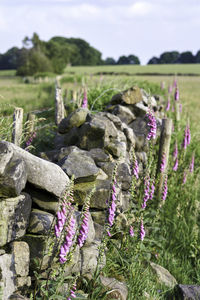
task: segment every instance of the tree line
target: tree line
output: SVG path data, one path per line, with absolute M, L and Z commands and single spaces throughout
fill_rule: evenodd
M 34 33 L 31 38 L 27 37 L 24 38 L 22 48 L 13 47 L 3 54 L 0 54 L 0 70 L 17 69 L 17 75 L 32 75 L 41 72 L 53 72 L 58 74 L 62 73 L 67 65 L 71 65 L 75 66 L 82 65 L 117 65 L 140 64 L 139 58 L 135 55 L 131 54 L 127 56 L 123 55 L 116 60 L 110 56 L 103 61 L 101 52 L 89 45 L 85 40 L 77 38 L 67 38 L 58 36 L 52 38 L 46 42 L 40 39 L 37 33 Z M 149 60 L 148 64 L 163 64 L 186 63 L 200 63 L 200 52 L 199 50 L 195 56 L 189 51 L 181 53 L 175 51 L 161 53 L 160 58 L 154 57 Z

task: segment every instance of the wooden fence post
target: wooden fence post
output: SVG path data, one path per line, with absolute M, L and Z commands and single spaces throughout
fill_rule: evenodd
M 167 175 L 168 164 L 169 154 L 170 145 L 172 130 L 172 119 L 163 119 L 162 122 L 162 126 L 160 140 L 159 153 L 157 171 L 157 176 L 159 176 L 158 195 L 158 196 L 160 200 L 162 196 L 163 186 L 164 182 Z M 165 163 L 162 172 L 161 171 L 161 166 L 163 162 L 163 159 Z
M 61 88 L 57 87 L 56 86 L 55 95 L 55 121 L 56 125 L 60 125 L 59 124 L 64 117 L 65 115 L 65 110 L 62 96 L 62 92 Z
M 36 115 L 32 113 L 28 113 L 27 117 L 26 126 L 26 136 L 29 137 L 32 133 L 33 135 L 35 125 Z
M 12 137 L 12 141 L 15 145 L 20 146 L 22 138 L 23 128 L 23 110 L 22 108 L 18 108 L 16 107 L 14 111 L 13 118 L 13 126 Z

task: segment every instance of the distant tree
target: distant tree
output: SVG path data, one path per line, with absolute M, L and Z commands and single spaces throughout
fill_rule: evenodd
M 160 55 L 159 62 L 161 64 L 174 64 L 178 62 L 180 55 L 180 53 L 176 51 L 173 51 L 169 52 L 165 52 Z
M 16 69 L 18 67 L 18 63 L 20 51 L 20 49 L 16 47 L 12 47 L 14 48 L 9 49 L 6 53 L 1 55 L 0 58 L 0 69 Z
M 159 64 L 159 58 L 155 57 L 154 57 L 150 59 L 147 64 Z
M 195 63 L 200 63 L 200 50 L 199 50 L 196 55 L 195 58 Z
M 140 61 L 138 57 L 134 55 L 130 55 L 128 56 L 129 64 L 135 64 L 139 65 L 140 63 Z
M 195 58 L 191 52 L 190 51 L 186 51 L 186 52 L 181 53 L 179 59 L 179 63 L 188 64 L 186 63 L 190 64 L 188 63 L 193 63 L 195 62 Z
M 126 56 L 120 56 L 117 62 L 117 64 L 121 65 L 128 64 L 140 64 L 139 58 L 137 56 L 130 54 L 132 55 Z
M 109 58 L 106 58 L 104 62 L 106 66 L 107 65 L 115 65 L 116 63 L 115 59 L 111 57 L 107 57 Z

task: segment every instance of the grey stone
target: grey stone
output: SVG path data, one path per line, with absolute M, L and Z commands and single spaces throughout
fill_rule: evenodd
M 68 117 L 63 119 L 60 123 L 58 129 L 59 133 L 65 133 L 69 131 L 69 129 L 73 128 L 74 127 L 80 127 L 86 120 L 87 115 L 89 111 L 86 109 L 82 108 L 78 108 L 78 109 L 71 113 Z
M 129 165 L 126 163 L 121 163 L 123 164 L 119 164 L 117 171 L 117 181 L 118 183 L 122 183 L 121 188 L 122 186 L 122 190 L 128 190 L 130 187 L 132 179 L 131 172 Z
M 9 300 L 29 300 L 29 299 L 17 293 L 13 294 L 9 297 Z
M 16 277 L 15 281 L 16 283 L 17 289 L 19 289 L 26 286 L 26 287 L 30 287 L 31 285 L 31 278 L 30 276 L 27 276 L 23 277 Z
M 152 269 L 156 275 L 160 283 L 161 283 L 167 286 L 168 287 L 173 288 L 177 283 L 176 279 L 172 276 L 168 270 L 161 266 L 152 262 L 150 262 L 150 265 Z
M 76 151 L 78 152 L 73 152 L 71 153 L 60 162 L 61 167 L 68 176 L 70 176 L 74 175 L 74 177 L 76 182 L 83 182 L 94 181 L 98 175 L 99 171 L 99 169 L 94 162 L 94 160 L 86 154 L 81 151 Z
M 96 164 L 107 174 L 110 179 L 112 178 L 114 168 L 115 168 L 116 163 L 114 162 L 100 162 Z
M 14 268 L 16 273 L 16 276 L 26 277 L 28 275 L 29 271 L 30 256 L 30 252 L 28 244 L 24 242 L 20 241 L 21 242 L 16 241 L 12 243 L 12 251 L 14 264 Z
M 51 151 L 42 152 L 40 153 L 40 157 L 45 160 L 52 162 L 54 162 L 54 163 L 58 161 L 58 158 L 59 150 L 49 150 Z
M 119 281 L 114 278 L 110 278 L 101 276 L 100 277 L 101 284 L 107 289 L 112 291 L 110 292 L 109 293 L 109 298 L 121 300 L 126 300 L 128 296 L 128 289 L 125 283 Z
M 26 191 L 31 197 L 33 202 L 37 204 L 40 208 L 46 211 L 55 212 L 57 212 L 58 208 L 58 198 L 53 195 L 52 194 L 36 188 L 30 184 L 26 186 Z
M 25 161 L 27 173 L 28 175 L 27 180 L 35 186 L 39 188 L 47 191 L 59 197 L 62 195 L 65 190 L 68 183 L 69 183 L 69 179 L 67 175 L 63 171 L 60 167 L 55 164 L 42 159 L 35 156 L 28 152 L 13 144 L 8 142 L 2 141 L 0 145 L 7 145 L 7 147 L 12 147 L 13 151 L 13 157 L 16 159 L 20 158 Z
M 36 209 L 34 209 L 31 211 L 29 225 L 27 231 L 34 234 L 39 234 L 44 235 L 48 234 L 51 227 L 52 222 L 54 217 L 53 215 L 47 212 Z
M 131 107 L 130 108 L 134 114 L 138 117 L 140 117 L 145 116 L 148 111 L 149 111 L 149 107 L 143 103 L 143 101 L 142 101 L 138 103 L 137 103 Z
M 0 197 L 8 198 L 9 197 L 14 197 L 19 196 L 21 192 L 24 188 L 26 184 L 27 179 L 27 175 L 25 162 L 21 159 L 14 159 L 12 158 L 8 163 L 5 169 L 4 170 L 3 174 L 0 174 Z
M 1 176 L 4 172 L 7 165 L 10 161 L 13 156 L 13 149 L 11 145 L 12 144 L 0 143 L 0 174 Z
M 137 86 L 133 87 L 132 87 L 120 93 L 113 96 L 111 100 L 111 104 L 124 104 L 122 103 L 130 104 L 134 104 L 139 102 L 143 99 L 141 91 Z
M 12 255 L 10 254 L 5 254 L 0 256 L 0 286 L 2 289 L 2 300 L 6 300 L 15 292 L 16 288 L 14 281 L 15 275 L 15 271 L 13 265 L 12 259 Z
M 127 141 L 127 150 L 130 151 L 131 147 L 135 148 L 136 140 L 136 136 L 132 128 L 128 127 L 127 125 L 123 123 L 123 131 L 126 137 Z
M 136 119 L 135 115 L 134 115 L 128 107 L 120 105 L 116 105 L 113 110 L 112 112 L 113 114 L 118 116 L 122 122 L 126 123 L 127 125 Z
M 101 210 L 97 211 L 91 211 L 91 214 L 92 218 L 94 221 L 96 223 L 103 226 L 105 225 L 105 221 L 106 221 L 107 214 L 106 210 Z
M 94 222 L 95 235 L 95 239 L 98 240 L 100 240 L 101 241 L 103 237 L 104 230 L 104 226 Z M 105 215 L 104 217 L 104 222 L 105 220 Z
M 147 153 L 145 152 L 137 152 L 135 153 L 138 161 L 143 163 L 145 166 L 147 163 Z
M 99 248 L 101 243 L 100 241 L 96 241 L 93 243 L 88 247 L 85 246 L 81 248 L 80 252 L 81 264 L 81 275 L 86 275 L 84 274 L 90 273 L 88 274 L 94 273 L 95 270 L 97 265 L 97 261 L 99 253 Z M 105 265 L 106 261 L 105 255 L 103 253 L 101 262 L 100 267 L 102 267 Z
M 15 198 L 11 198 L 3 200 L 0 201 L 0 246 L 2 246 L 9 242 L 21 237 L 25 234 L 28 225 L 31 208 L 32 201 L 29 195 L 25 193 L 23 193 L 23 194 Z
M 124 142 L 120 142 L 122 141 L 115 140 L 115 141 L 108 143 L 106 147 L 104 148 L 107 150 L 115 157 L 117 158 L 124 157 L 126 153 L 127 148 L 126 147 L 126 143 Z
M 133 131 L 136 137 L 136 151 L 146 151 L 147 149 L 147 140 L 146 138 L 148 134 L 149 130 L 147 124 L 147 120 L 144 118 L 137 118 L 135 122 L 134 120 L 129 126 L 133 129 Z
M 178 284 L 175 288 L 175 299 L 184 300 L 199 300 L 200 298 L 200 286 L 194 285 L 188 285 Z
M 104 150 L 99 148 L 94 148 L 90 150 L 89 153 L 93 159 L 94 159 L 95 163 L 102 162 L 106 162 L 110 161 L 110 158 L 108 154 L 106 154 Z

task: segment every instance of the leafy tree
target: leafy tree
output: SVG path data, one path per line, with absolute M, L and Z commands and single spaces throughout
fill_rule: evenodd
M 193 63 L 195 62 L 195 58 L 191 52 L 189 51 L 185 51 L 187 52 L 184 52 L 180 54 L 179 62 L 185 64 L 189 63 Z
M 195 63 L 200 63 L 200 50 L 199 50 L 196 55 L 195 58 Z
M 117 62 L 117 64 L 121 65 L 128 64 L 140 64 L 139 58 L 137 56 L 130 54 L 132 55 L 126 56 L 120 56 Z
M 6 53 L 1 55 L 0 58 L 0 69 L 16 69 L 18 66 L 18 62 L 20 51 L 20 49 L 16 47 L 12 47 L 14 48 L 9 49 Z
M 164 53 L 160 55 L 159 62 L 161 64 L 172 64 L 177 63 L 180 56 L 180 53 L 176 51 L 172 51 L 170 52 L 164 52 Z
M 150 59 L 147 64 L 159 64 L 159 58 L 155 57 L 154 57 Z
M 107 65 L 115 65 L 116 63 L 115 59 L 111 57 L 107 57 L 109 58 L 106 58 L 104 62 L 106 66 Z

